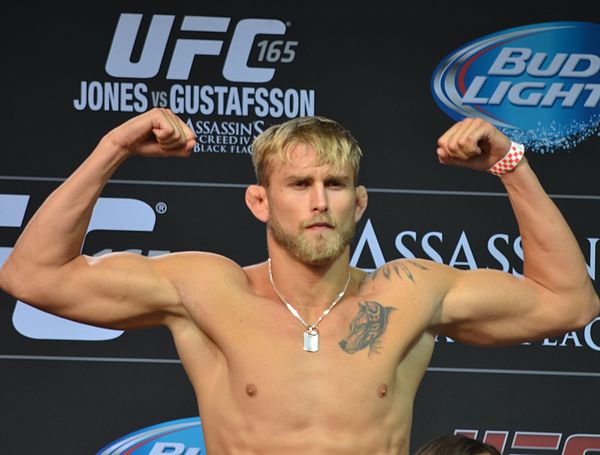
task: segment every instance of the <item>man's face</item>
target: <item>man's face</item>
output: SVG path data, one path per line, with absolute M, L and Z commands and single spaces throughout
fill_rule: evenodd
M 298 143 L 290 152 L 291 162 L 275 161 L 272 165 L 267 192 L 269 204 L 269 218 L 267 223 L 270 234 L 277 244 L 288 251 L 300 261 L 307 264 L 318 265 L 337 259 L 343 252 L 353 238 L 357 219 L 356 214 L 356 195 L 352 168 L 335 168 L 329 165 L 316 165 L 316 153 L 312 146 Z

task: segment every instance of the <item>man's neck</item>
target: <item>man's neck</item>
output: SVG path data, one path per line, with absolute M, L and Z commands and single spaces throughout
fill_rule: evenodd
M 271 263 L 273 283 L 284 298 L 288 302 L 299 311 L 305 314 L 319 313 L 327 308 L 343 289 L 347 283 L 350 269 L 349 264 L 349 252 L 348 248 L 337 259 L 322 265 L 314 265 L 302 263 L 288 252 L 278 248 L 269 248 Z M 350 285 L 347 292 L 350 293 Z

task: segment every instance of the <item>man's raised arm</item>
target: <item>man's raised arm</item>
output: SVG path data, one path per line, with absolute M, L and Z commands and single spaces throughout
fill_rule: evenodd
M 463 341 L 478 344 L 500 344 L 532 340 L 580 328 L 598 315 L 600 303 L 588 274 L 584 258 L 574 235 L 558 209 L 543 188 L 524 157 L 519 164 L 506 158 L 503 165 L 495 166 L 506 189 L 519 226 L 524 255 L 524 278 L 518 278 L 503 272 L 487 270 L 445 272 L 448 286 L 434 321 L 434 330 Z M 491 125 L 480 120 L 468 119 L 456 124 L 439 139 L 438 157 L 441 163 L 468 167 L 479 170 L 488 170 L 503 158 L 512 145 L 508 138 Z
M 169 259 L 153 260 L 138 255 L 118 253 L 95 258 L 81 256 L 81 248 L 94 206 L 105 184 L 121 163 L 130 156 L 188 156 L 195 141 L 195 134 L 180 119 L 167 109 L 154 109 L 135 117 L 114 129 L 104 136 L 93 152 L 77 170 L 51 194 L 31 219 L 18 240 L 11 254 L 0 271 L 0 287 L 21 300 L 58 315 L 83 322 L 121 328 L 160 323 L 169 311 L 177 311 L 179 297 L 169 278 L 170 263 Z

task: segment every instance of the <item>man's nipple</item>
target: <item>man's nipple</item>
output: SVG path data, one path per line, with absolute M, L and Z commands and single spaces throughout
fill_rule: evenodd
M 255 397 L 257 394 L 257 387 L 253 384 L 248 384 L 245 389 L 246 393 L 249 397 Z

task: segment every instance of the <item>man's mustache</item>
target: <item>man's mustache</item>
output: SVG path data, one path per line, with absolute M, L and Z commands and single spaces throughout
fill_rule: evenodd
M 326 215 L 320 215 L 302 223 L 302 228 L 305 228 L 319 224 L 323 224 L 333 228 L 337 227 L 336 226 L 336 224 L 334 220 L 330 217 Z

